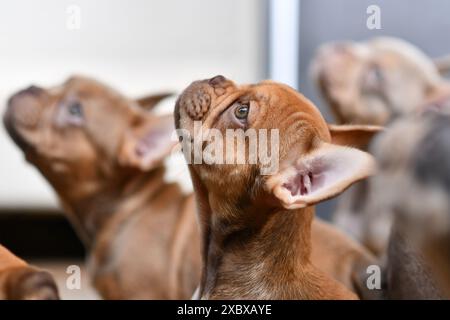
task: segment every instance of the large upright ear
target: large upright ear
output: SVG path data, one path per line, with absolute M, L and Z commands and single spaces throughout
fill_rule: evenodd
M 124 166 L 129 166 L 138 168 L 145 171 L 153 168 L 161 163 L 165 157 L 169 155 L 178 141 L 175 141 L 171 138 L 174 131 L 174 121 L 171 115 L 155 117 L 150 120 L 141 122 L 134 127 L 129 129 L 125 134 L 119 154 L 119 163 Z
M 375 161 L 371 155 L 363 151 L 353 148 L 341 146 L 320 142 L 320 145 L 311 152 L 307 154 L 294 159 L 290 163 L 281 165 L 282 170 L 267 179 L 266 186 L 269 191 L 280 201 L 282 207 L 289 209 L 303 208 L 333 197 L 341 193 L 352 184 L 371 175 L 375 170 Z
M 450 55 L 446 55 L 448 56 L 445 56 L 433 59 L 433 61 L 436 67 L 441 75 L 445 75 L 449 73 L 450 71 Z
M 171 92 L 168 92 L 164 93 L 154 94 L 136 99 L 137 104 L 141 107 L 146 110 L 151 110 L 162 100 L 175 94 Z
M 377 133 L 381 132 L 385 129 L 379 126 L 365 125 L 328 125 L 331 137 L 332 144 L 344 146 L 354 147 L 363 150 L 367 150 L 370 143 L 373 138 Z

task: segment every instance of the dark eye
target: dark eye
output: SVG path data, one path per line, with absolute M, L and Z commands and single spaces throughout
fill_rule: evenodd
M 248 116 L 249 112 L 249 106 L 245 104 L 238 104 L 234 111 L 234 114 L 237 119 L 242 120 L 246 120 Z
M 377 80 L 375 81 L 382 82 L 383 80 L 383 73 L 380 67 L 379 66 L 375 66 L 376 67 L 373 67 L 372 71 L 373 77 Z
M 70 104 L 69 107 L 68 111 L 71 116 L 74 117 L 81 118 L 83 117 L 83 113 L 82 106 L 79 102 L 74 102 Z

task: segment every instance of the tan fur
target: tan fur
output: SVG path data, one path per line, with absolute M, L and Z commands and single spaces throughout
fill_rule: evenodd
M 199 295 L 204 299 L 355 299 L 355 295 L 325 272 L 318 270 L 322 267 L 335 274 L 344 273 L 347 280 L 353 265 L 364 256 L 370 261 L 370 255 L 355 244 L 352 249 L 350 240 L 319 223 L 312 224 L 314 213 L 314 207 L 287 210 L 279 207 L 271 191 L 265 188 L 266 177 L 260 176 L 256 165 L 215 165 L 198 164 L 189 166 L 196 196 L 203 246 L 203 271 Z M 208 80 L 194 82 L 184 91 L 177 103 L 175 113 L 176 127 L 193 133 L 193 120 L 201 120 L 205 129 L 213 127 L 222 131 L 229 128 L 236 128 L 236 124 L 229 120 L 229 113 L 237 101 L 245 101 L 252 110 L 248 117 L 253 128 L 278 128 L 281 136 L 280 159 L 285 159 L 294 148 L 301 154 L 310 151 L 318 139 L 328 142 L 332 140 L 330 132 L 318 110 L 302 96 L 286 86 L 270 82 L 263 82 L 257 85 L 239 86 L 221 76 Z M 320 246 L 331 255 L 336 253 L 342 260 L 338 261 L 324 258 Z M 316 227 L 311 241 L 311 225 Z M 336 247 L 324 239 L 333 239 Z M 338 249 L 340 243 L 348 247 Z
M 200 268 L 200 250 L 192 195 L 185 195 L 176 183 L 164 182 L 165 169 L 162 159 L 170 149 L 165 150 L 156 160 L 145 164 L 137 148 L 142 135 L 158 126 L 173 128 L 172 116 L 157 116 L 143 110 L 151 109 L 156 102 L 168 95 L 164 94 L 140 99 L 138 103 L 123 96 L 114 90 L 94 80 L 81 77 L 73 77 L 60 86 L 46 90 L 35 87 L 18 93 L 11 98 L 5 118 L 5 123 L 11 135 L 25 153 L 27 160 L 36 166 L 55 189 L 68 216 L 86 245 L 89 255 L 88 260 L 93 283 L 104 299 L 190 299 L 198 283 Z M 61 113 L 67 111 L 71 100 L 82 104 L 84 121 L 80 124 L 63 122 Z
M 59 299 L 58 289 L 54 280 L 50 274 L 30 266 L 24 261 L 13 254 L 4 247 L 0 245 L 0 300 L 52 300 Z

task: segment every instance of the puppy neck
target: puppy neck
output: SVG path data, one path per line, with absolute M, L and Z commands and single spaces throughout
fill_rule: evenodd
M 241 209 L 229 202 L 215 205 L 214 196 L 209 195 L 211 213 L 200 210 L 200 219 L 204 243 L 203 258 L 204 265 L 200 289 L 202 298 L 249 298 L 253 299 L 268 298 L 290 298 L 285 296 L 286 292 L 296 292 L 298 298 L 308 294 L 299 292 L 302 274 L 309 272 L 310 266 L 311 242 L 311 225 L 314 214 L 314 208 L 310 207 L 303 209 L 293 210 L 269 209 L 264 206 Z
M 102 183 L 98 183 L 98 188 L 90 194 L 76 200 L 61 198 L 64 207 L 70 214 L 77 231 L 87 247 L 90 248 L 95 240 L 98 234 L 110 224 L 116 220 L 116 216 L 121 215 L 120 220 L 122 221 L 131 215 L 143 208 L 163 187 L 165 183 L 164 178 L 165 170 L 165 166 L 160 166 L 147 172 L 132 170 L 125 172 L 114 179 L 108 179 Z

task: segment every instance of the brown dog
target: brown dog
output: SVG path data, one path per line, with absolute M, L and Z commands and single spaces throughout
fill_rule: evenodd
M 74 77 L 60 86 L 46 90 L 36 87 L 31 87 L 16 94 L 10 99 L 5 118 L 6 127 L 15 141 L 23 150 L 28 161 L 35 165 L 56 190 L 65 211 L 88 249 L 90 270 L 94 285 L 105 299 L 186 299 L 191 297 L 198 283 L 200 268 L 199 240 L 194 214 L 194 203 L 191 195 L 185 195 L 176 183 L 165 183 L 165 167 L 162 160 L 170 151 L 175 142 L 170 141 L 173 130 L 173 116 L 157 116 L 143 110 L 150 108 L 164 95 L 133 101 L 102 84 L 88 78 Z
M 55 300 L 59 299 L 58 289 L 52 276 L 46 272 L 30 266 L 24 261 L 13 254 L 4 247 L 0 245 L 0 300 Z
M 162 126 L 174 126 L 170 117 L 159 117 L 140 111 L 140 107 L 151 108 L 158 100 L 154 96 L 139 100 L 138 104 L 123 97 L 118 93 L 93 80 L 74 77 L 57 90 L 32 89 L 18 94 L 11 100 L 6 122 L 10 132 L 25 152 L 29 161 L 37 166 L 55 188 L 67 212 L 85 241 L 90 252 L 91 268 L 95 285 L 104 298 L 160 298 L 190 298 L 200 278 L 200 247 L 192 195 L 183 195 L 176 185 L 164 182 L 164 166 L 160 161 L 149 168 L 134 154 L 135 140 L 134 134 L 143 129 L 149 132 Z M 312 234 L 314 246 L 312 256 L 314 263 L 363 297 L 371 297 L 373 293 L 367 292 L 360 277 L 373 259 L 365 250 L 323 222 L 314 220 Z M 75 99 L 83 113 L 81 123 L 76 125 L 62 124 L 55 128 L 54 119 L 59 111 L 53 100 Z M 46 110 L 48 116 L 42 116 L 39 127 L 23 128 L 21 122 L 39 112 L 40 108 Z M 51 148 L 36 153 L 35 148 L 40 147 L 45 134 L 54 141 Z M 71 164 L 64 173 L 57 170 L 61 160 L 51 155 L 56 152 L 64 155 L 64 161 Z M 163 144 L 171 145 L 164 133 L 160 138 Z M 158 161 L 166 154 L 164 150 L 158 153 Z M 114 127 L 117 134 L 104 134 Z M 125 141 L 121 146 L 116 146 L 117 141 Z M 149 148 L 157 147 L 148 140 Z M 82 193 L 75 199 L 70 195 Z M 91 174 L 85 168 L 89 168 L 95 173 Z M 76 116 L 80 113 L 74 110 Z
M 287 86 L 271 82 L 263 82 L 259 84 L 238 86 L 220 75 L 211 79 L 194 82 L 181 95 L 176 105 L 175 120 L 189 167 L 197 201 L 203 248 L 203 267 L 199 295 L 205 299 L 353 299 L 357 297 L 326 273 L 319 270 L 311 259 L 311 252 L 315 246 L 311 241 L 311 226 L 314 214 L 313 204 L 337 195 L 355 181 L 365 178 L 373 171 L 374 162 L 371 156 L 364 152 L 332 143 L 332 133 L 316 107 L 301 95 Z M 278 131 L 280 144 L 271 138 L 269 144 L 261 147 L 270 148 L 272 156 L 279 153 L 279 167 L 270 175 L 261 175 L 265 168 L 260 161 L 250 162 L 250 158 L 255 156 L 255 149 L 250 149 L 250 136 L 236 144 L 220 143 L 220 134 L 225 135 L 228 129 L 251 135 L 256 130 L 259 135 L 266 129 Z M 352 138 L 352 129 L 347 127 L 347 138 Z M 224 153 L 228 162 L 221 162 Z M 345 131 L 340 130 L 341 142 Z

